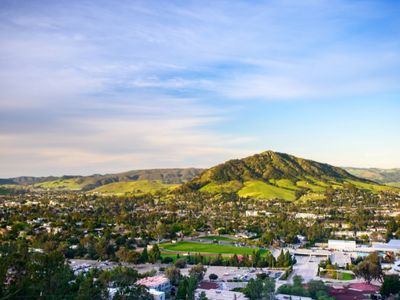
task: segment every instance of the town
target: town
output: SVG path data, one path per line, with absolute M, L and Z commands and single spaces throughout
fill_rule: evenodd
M 369 193 L 350 187 L 346 189 L 325 192 L 326 200 L 308 201 L 301 204 L 278 200 L 265 201 L 254 199 L 244 199 L 232 194 L 213 195 L 202 193 L 183 193 L 116 197 L 77 192 L 33 191 L 1 196 L 1 233 L 3 259 L 12 250 L 26 248 L 26 254 L 39 257 L 61 252 L 60 264 L 67 264 L 74 282 L 93 280 L 92 285 L 101 279 L 104 285 L 83 290 L 75 286 L 75 293 L 94 293 L 93 289 L 108 299 L 122 299 L 130 293 L 143 294 L 144 299 L 378 299 L 398 293 L 399 284 L 400 224 L 400 194 L 395 192 Z M 367 262 L 375 267 L 364 267 Z M 13 264 L 17 261 L 13 259 L 7 263 Z

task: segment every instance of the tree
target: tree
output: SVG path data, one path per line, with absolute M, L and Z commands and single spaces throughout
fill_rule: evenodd
M 258 278 L 254 279 L 250 279 L 245 289 L 244 290 L 245 295 L 251 300 L 255 300 L 264 299 L 270 300 L 274 299 L 275 283 L 274 279 L 267 277 L 269 278 L 264 279 Z
M 207 296 L 206 298 L 206 293 L 203 291 L 202 291 L 199 296 L 199 300 L 208 300 Z
M 146 287 L 138 285 L 132 285 L 119 289 L 113 298 L 113 300 L 152 300 L 153 296 L 149 293 Z
M 176 285 L 178 285 L 180 280 L 181 276 L 180 270 L 175 266 L 168 266 L 170 267 L 166 268 L 165 273 L 166 277 L 170 280 L 171 284 Z
M 312 280 L 307 283 L 307 284 L 309 296 L 314 299 L 320 299 L 317 296 L 318 293 L 321 297 L 324 292 L 327 296 L 328 294 L 328 288 L 323 281 L 319 280 Z
M 135 263 L 139 262 L 140 258 L 140 254 L 137 252 L 133 250 L 130 250 L 125 247 L 121 247 L 115 254 L 119 261 L 127 262 L 131 263 Z
M 302 286 L 303 282 L 303 280 L 302 276 L 299 275 L 295 275 L 293 278 L 293 286 Z
M 381 280 L 383 276 L 383 274 L 378 254 L 375 252 L 373 253 L 372 253 L 356 266 L 353 271 L 356 276 L 356 277 L 360 277 L 364 279 L 368 284 L 370 284 L 372 280 Z
M 188 282 L 187 295 L 187 299 L 190 300 L 194 300 L 194 294 L 197 287 L 199 280 L 198 275 L 194 274 L 190 276 Z
M 100 300 L 108 298 L 109 294 L 108 293 L 107 288 L 104 282 L 100 280 L 97 280 L 91 273 L 83 278 L 83 280 L 80 284 L 76 300 L 80 300 L 91 299 Z
M 186 267 L 186 260 L 181 258 L 177 258 L 176 262 L 175 260 L 175 265 L 176 267 L 181 269 Z
M 140 257 L 140 261 L 141 263 L 145 263 L 148 262 L 148 254 L 147 247 L 144 247 L 143 251 L 142 252 Z
M 204 277 L 205 271 L 206 273 L 206 269 L 202 264 L 198 264 L 194 266 L 189 270 L 189 274 L 191 278 L 193 276 L 195 277 L 197 281 L 201 281 Z
M 398 275 L 390 275 L 384 277 L 384 280 L 380 290 L 381 294 L 387 297 L 391 295 L 391 294 L 394 295 L 398 294 L 400 291 L 400 279 Z
M 160 239 L 164 237 L 166 233 L 166 227 L 162 222 L 158 221 L 155 228 L 154 232 L 156 235 L 158 243 L 160 242 Z
M 30 279 L 30 289 L 33 294 L 44 295 L 41 299 L 47 299 L 60 297 L 65 294 L 68 294 L 71 289 L 71 285 L 69 283 L 74 277 L 72 272 L 68 265 L 65 264 L 64 256 L 59 252 L 52 252 L 48 254 L 32 254 L 27 269 Z
M 177 292 L 176 297 L 177 300 L 186 300 L 188 284 L 188 281 L 186 277 L 183 277 L 180 281 L 179 283 Z
M 157 262 L 160 258 L 161 257 L 161 253 L 157 244 L 156 245 L 155 243 L 151 249 L 148 254 L 148 258 L 149 262 L 153 263 Z
M 212 282 L 213 281 L 218 279 L 218 275 L 217 275 L 213 273 L 212 272 L 209 276 L 209 278 Z

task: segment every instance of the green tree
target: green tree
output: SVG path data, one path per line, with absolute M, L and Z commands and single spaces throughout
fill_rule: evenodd
M 198 264 L 194 266 L 189 270 L 189 274 L 191 278 L 193 276 L 195 277 L 197 281 L 201 281 L 204 277 L 205 271 L 206 273 L 206 269 L 202 264 Z
M 144 247 L 143 251 L 142 252 L 140 257 L 140 261 L 141 263 L 145 263 L 149 261 L 147 260 L 149 260 L 147 247 Z
M 108 298 L 108 293 L 106 285 L 103 281 L 99 280 L 97 280 L 92 274 L 88 274 L 90 275 L 85 276 L 79 286 L 79 289 L 77 295 L 75 299 L 78 300 L 87 300 L 85 299 L 102 300 Z
M 188 285 L 188 281 L 186 277 L 182 277 L 180 281 L 178 287 L 177 293 L 176 296 L 176 300 L 186 300 L 187 294 Z
M 400 291 L 400 279 L 398 275 L 390 275 L 384 277 L 384 280 L 380 290 L 381 294 L 387 297 L 391 295 L 395 295 L 399 293 Z
M 113 296 L 113 300 L 152 300 L 153 296 L 149 293 L 146 287 L 142 286 L 135 285 L 131 285 L 123 288 L 118 289 L 118 290 L 114 297 Z
M 375 253 L 372 253 L 368 256 L 353 269 L 353 271 L 356 276 L 356 277 L 360 277 L 364 279 L 368 284 L 370 284 L 372 280 L 381 280 L 383 276 L 383 274 L 378 253 L 374 252 Z
M 268 277 L 264 279 L 258 278 L 254 279 L 250 279 L 250 280 L 244 290 L 245 295 L 251 300 L 255 300 L 264 299 L 270 300 L 274 299 L 275 283 L 275 281 L 271 278 Z
M 170 280 L 171 284 L 176 285 L 178 285 L 181 277 L 181 273 L 179 269 L 175 266 L 170 266 L 166 268 L 165 273 L 166 277 Z
M 328 288 L 323 281 L 319 280 L 312 280 L 307 283 L 307 289 L 310 297 L 314 299 L 318 299 L 324 295 L 328 295 Z M 319 298 L 318 296 L 319 294 Z
M 194 300 L 194 297 L 195 291 L 197 288 L 199 280 L 196 274 L 192 274 L 189 278 L 188 280 L 187 297 L 188 300 Z
M 217 275 L 213 273 L 212 272 L 209 276 L 209 278 L 212 282 L 213 281 L 218 279 L 218 275 Z
M 155 243 L 149 252 L 148 255 L 148 260 L 149 262 L 154 263 L 158 261 L 161 257 L 161 253 L 158 245 L 156 244 Z

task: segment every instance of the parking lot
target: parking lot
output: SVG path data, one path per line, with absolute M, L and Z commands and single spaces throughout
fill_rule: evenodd
M 207 271 L 204 278 L 207 280 L 210 274 L 215 274 L 218 276 L 218 280 L 228 281 L 235 280 L 248 281 L 252 278 L 255 278 L 257 273 L 266 273 L 271 277 L 277 279 L 282 275 L 283 271 L 271 270 L 259 268 L 251 268 L 243 267 L 239 268 L 235 267 L 211 266 L 207 266 Z M 182 274 L 188 275 L 189 269 L 190 268 L 186 268 L 181 270 Z
M 292 274 L 289 278 L 289 282 L 293 282 L 292 281 L 293 276 L 298 275 L 302 276 L 305 282 L 307 282 L 313 279 L 317 276 L 318 270 L 318 266 L 320 262 L 321 261 L 326 259 L 325 257 L 307 256 L 297 256 L 296 254 L 296 257 L 297 263 L 294 265 Z

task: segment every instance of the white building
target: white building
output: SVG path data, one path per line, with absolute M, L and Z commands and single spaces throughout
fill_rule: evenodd
M 391 252 L 400 253 L 400 240 L 393 239 L 386 243 L 373 243 L 371 247 L 375 249 L 375 251 L 386 251 Z
M 344 251 L 352 251 L 356 250 L 356 242 L 352 240 L 328 240 L 328 249 Z
M 141 279 L 137 282 L 138 285 L 142 285 L 148 288 L 148 289 L 152 289 L 163 292 L 169 292 L 171 289 L 171 285 L 169 279 L 164 276 L 154 276 L 152 277 L 148 277 Z
M 154 300 L 165 300 L 165 292 L 163 292 L 153 289 L 149 289 L 150 296 L 151 294 Z
M 243 293 L 230 291 L 226 290 L 212 289 L 196 289 L 195 294 L 195 299 L 199 299 L 202 292 L 204 292 L 204 293 L 209 300 L 235 300 L 233 299 L 240 300 L 244 300 L 248 299 Z

